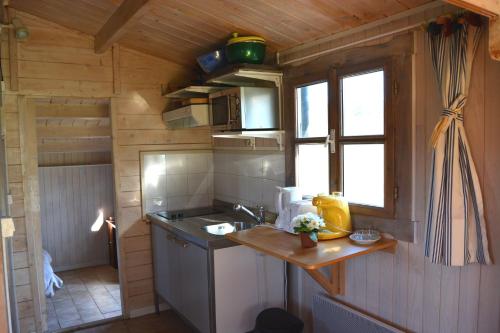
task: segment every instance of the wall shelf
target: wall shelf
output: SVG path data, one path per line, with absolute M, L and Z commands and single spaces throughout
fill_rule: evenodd
M 302 268 L 324 289 L 332 296 L 339 295 L 343 295 L 345 291 L 345 261 L 355 257 L 369 254 L 378 251 L 386 251 L 394 254 L 396 249 L 397 241 L 392 239 L 382 239 L 373 245 L 363 246 L 355 244 L 347 237 L 325 241 L 320 241 L 316 248 L 304 249 L 301 246 L 299 237 L 270 227 L 256 227 L 256 228 L 228 234 L 225 237 L 235 242 L 252 248 L 265 254 L 273 256 L 286 261 Z M 320 269 L 328 266 L 330 270 L 330 276 L 326 276 Z
M 205 81 L 209 84 L 221 84 L 233 86 L 270 86 L 281 87 L 283 74 L 282 71 L 274 67 L 262 65 L 236 65 L 225 68 L 210 75 Z
M 280 151 L 284 151 L 284 139 L 285 131 L 281 130 L 259 131 L 255 130 L 253 131 L 232 131 L 216 132 L 212 133 L 212 137 L 217 138 L 222 138 L 242 140 L 246 140 L 246 147 L 250 150 L 274 150 L 270 148 L 264 149 L 256 145 L 256 138 L 275 139 Z
M 208 94 L 223 90 L 229 87 L 216 86 L 198 85 L 193 85 L 169 92 L 163 92 L 162 95 L 168 98 L 185 99 L 190 98 L 207 97 Z

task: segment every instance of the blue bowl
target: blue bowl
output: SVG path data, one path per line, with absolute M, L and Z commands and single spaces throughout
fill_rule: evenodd
M 227 64 L 227 61 L 225 55 L 224 49 L 218 49 L 208 53 L 197 57 L 197 61 L 200 66 L 207 74 L 212 72 L 217 69 L 222 67 Z

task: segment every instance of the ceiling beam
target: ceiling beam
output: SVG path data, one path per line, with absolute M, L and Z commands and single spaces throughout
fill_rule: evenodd
M 53 138 L 66 138 L 70 139 L 79 138 L 106 138 L 111 137 L 111 129 L 108 127 L 52 127 L 38 126 L 37 131 L 38 139 Z
M 113 45 L 113 43 L 117 42 L 119 38 L 143 16 L 147 10 L 147 6 L 145 6 L 149 0 L 124 0 L 123 2 L 101 28 L 96 35 L 94 45 L 96 53 L 103 53 Z

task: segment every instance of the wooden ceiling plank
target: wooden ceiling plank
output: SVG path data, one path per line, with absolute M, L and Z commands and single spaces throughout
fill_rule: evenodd
M 338 4 L 338 1 L 326 0 L 315 0 L 314 5 L 318 11 L 319 11 L 330 17 L 341 24 L 344 29 L 357 26 L 363 23 L 362 22 L 361 19 L 353 13 L 347 10 Z M 305 4 L 307 4 L 307 0 L 297 0 Z M 425 0 L 423 1 L 429 1 Z
M 375 3 L 371 0 L 360 0 L 360 5 L 371 10 L 369 11 L 376 14 L 379 18 L 388 17 L 406 10 L 408 10 L 408 7 L 396 0 L 390 0 L 382 1 L 378 3 Z
M 425 4 L 430 1 L 428 0 L 396 0 L 400 3 L 404 5 L 409 9 L 420 6 Z
M 174 50 L 173 45 L 166 44 L 164 40 L 160 40 L 152 36 L 141 34 L 137 31 L 132 32 L 134 33 L 129 32 L 120 44 L 124 46 L 132 49 L 177 63 L 182 65 L 186 65 L 193 68 L 196 59 L 188 57 L 186 53 L 180 50 Z M 154 48 L 150 47 L 154 44 Z
M 242 32 L 241 29 L 243 29 L 249 34 L 253 34 L 261 36 L 270 36 L 266 41 L 267 45 L 273 48 L 278 49 L 289 43 L 297 43 L 301 41 L 295 35 L 278 30 L 275 21 L 268 18 L 262 18 L 250 11 L 246 11 L 239 2 L 227 3 L 223 4 L 223 7 L 218 8 L 214 3 L 210 4 L 206 3 L 202 4 L 204 11 L 213 19 L 228 22 L 233 28 L 232 30 L 228 30 L 228 32 Z M 201 6 L 196 2 L 191 0 L 189 3 L 195 6 Z M 227 15 L 220 16 L 219 12 L 226 11 Z
M 227 3 L 223 3 L 211 1 L 203 1 L 199 2 L 195 0 L 184 1 L 178 0 L 164 0 L 168 3 L 177 8 L 181 7 L 188 11 L 190 16 L 199 17 L 206 20 L 211 20 L 227 30 L 228 33 L 235 32 L 239 32 L 242 34 L 254 34 L 264 36 L 268 46 L 276 49 L 280 49 L 285 45 L 298 43 L 296 38 L 276 32 L 272 27 L 274 21 L 270 19 L 265 22 L 260 22 L 254 21 L 249 17 L 245 11 L 228 5 Z
M 194 17 L 190 17 L 190 20 L 188 21 L 185 14 L 177 8 L 165 7 L 163 3 L 155 3 L 150 12 L 159 20 L 159 22 L 169 26 L 174 25 L 184 30 L 188 30 L 201 36 L 199 38 L 206 38 L 209 43 L 215 39 L 225 39 L 228 35 L 227 30 L 204 20 Z
M 273 2 L 268 2 L 260 0 L 255 0 L 251 3 L 243 2 L 239 4 L 246 9 L 245 10 L 253 12 L 256 15 L 260 16 L 262 20 L 267 20 L 269 16 L 274 17 L 275 28 L 281 32 L 290 35 L 297 36 L 294 38 L 301 40 L 305 40 L 313 38 L 322 33 L 322 29 L 318 29 L 319 24 L 316 19 L 324 20 L 325 17 L 321 15 L 313 15 L 314 17 L 310 16 L 310 11 L 306 10 L 302 10 L 298 12 L 279 6 L 275 6 Z M 339 24 L 328 18 L 328 25 L 329 29 L 339 29 Z M 321 14 L 316 12 L 315 12 L 315 14 Z
M 379 19 L 383 17 L 380 13 L 371 11 L 369 7 L 367 7 L 362 3 L 358 0 L 354 0 L 350 1 L 335 1 L 339 7 L 346 11 L 352 13 L 356 17 L 360 19 L 362 24 Z
M 160 38 L 164 38 L 184 46 L 189 45 L 193 45 L 194 48 L 205 48 L 212 43 L 207 43 L 206 40 L 200 40 L 197 36 L 193 35 L 188 32 L 181 30 L 173 26 L 169 26 L 167 29 L 163 29 L 161 25 L 153 20 L 145 19 L 140 23 L 141 27 L 145 28 L 152 33 Z
M 103 53 L 114 43 L 118 41 L 120 37 L 144 15 L 148 9 L 146 5 L 149 0 L 124 0 L 122 4 L 120 5 L 95 36 L 95 49 L 96 53 Z
M 261 7 L 264 14 L 269 13 L 278 20 L 288 16 L 289 20 L 283 22 L 286 29 L 285 31 L 290 31 L 291 28 L 296 27 L 300 29 L 296 34 L 299 39 L 303 40 L 307 38 L 313 38 L 324 32 L 324 30 L 332 31 L 336 31 L 342 28 L 335 16 L 329 15 L 318 8 L 316 1 L 312 6 L 310 0 L 304 3 L 299 1 L 276 2 L 276 1 L 255 0 L 252 4 L 242 2 L 242 5 L 249 7 L 253 7 L 253 10 L 258 11 Z M 306 37 L 306 35 L 310 34 L 313 33 L 313 37 Z M 256 6 L 257 4 L 260 8 Z

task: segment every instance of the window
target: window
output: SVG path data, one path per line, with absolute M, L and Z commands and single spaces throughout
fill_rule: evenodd
M 324 144 L 329 128 L 328 123 L 329 113 L 328 82 L 323 81 L 301 86 L 295 87 L 296 115 L 295 133 L 296 141 L 295 151 L 296 161 L 296 183 L 302 190 L 304 194 L 312 195 L 329 192 L 329 154 L 328 149 Z
M 313 195 L 335 191 L 341 191 L 350 203 L 351 211 L 363 214 L 390 217 L 394 215 L 394 174 L 393 135 L 391 107 L 391 68 L 389 62 L 380 62 L 349 68 L 338 68 L 332 71 L 328 77 L 304 80 L 305 82 L 294 85 L 295 101 L 295 135 L 294 139 L 295 165 L 295 179 L 297 186 L 301 187 L 304 194 Z

